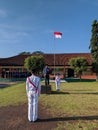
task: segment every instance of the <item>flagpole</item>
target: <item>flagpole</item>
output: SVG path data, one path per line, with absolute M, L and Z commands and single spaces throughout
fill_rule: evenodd
M 62 33 L 60 32 L 54 32 L 54 78 L 55 76 L 55 65 L 56 61 L 55 52 L 55 38 L 61 38 L 62 37 Z
M 54 78 L 55 76 L 55 36 L 54 38 Z

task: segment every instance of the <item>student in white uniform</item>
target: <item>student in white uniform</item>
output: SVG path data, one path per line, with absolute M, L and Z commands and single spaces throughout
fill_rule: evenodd
M 58 91 L 60 90 L 60 74 L 58 72 L 55 77 L 55 83 L 57 92 Z
M 38 117 L 38 98 L 40 95 L 41 89 L 40 82 L 40 78 L 37 76 L 36 75 L 35 70 L 32 70 L 32 75 L 27 78 L 26 83 L 26 91 L 28 99 L 28 119 L 31 123 L 33 120 L 33 122 L 37 121 Z

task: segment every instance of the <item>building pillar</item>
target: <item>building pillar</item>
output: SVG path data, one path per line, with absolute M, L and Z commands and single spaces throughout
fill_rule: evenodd
M 68 75 L 68 68 L 66 68 L 65 71 L 65 76 L 67 79 Z
M 2 78 L 2 67 L 0 67 L 0 78 Z
M 77 75 L 77 74 L 74 70 L 74 76 L 76 79 Z

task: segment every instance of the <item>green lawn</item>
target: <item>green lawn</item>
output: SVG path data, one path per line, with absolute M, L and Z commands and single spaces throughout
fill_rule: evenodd
M 98 128 L 98 82 L 76 82 L 72 83 L 61 83 L 61 88 L 60 92 L 56 92 L 55 89 L 55 84 L 53 83 L 51 83 L 52 89 L 52 93 L 50 94 L 41 94 L 39 101 L 42 105 L 43 107 L 47 108 L 46 111 L 52 115 L 51 119 L 52 118 L 53 120 L 57 120 L 58 126 L 57 128 L 53 129 L 54 130 L 97 130 Z M 11 86 L 13 87 L 9 87 L 2 89 L 0 89 L 0 108 L 1 106 L 14 105 L 18 105 L 18 104 L 27 102 L 27 99 L 25 89 L 25 83 L 21 83 L 19 84 Z
M 17 105 L 21 103 L 23 103 L 27 101 L 25 87 L 25 83 L 20 83 L 9 87 L 3 88 L 0 89 L 0 107 L 3 106 L 13 105 Z
M 51 84 L 52 86 L 52 94 L 48 95 L 42 95 L 40 99 L 43 105 L 43 107 L 48 107 L 47 111 L 51 114 L 52 114 L 53 119 L 60 120 L 58 123 L 58 127 L 55 129 L 53 130 L 94 130 L 96 127 L 98 130 L 98 82 L 75 82 L 73 83 L 62 83 L 61 86 L 61 90 L 60 92 L 56 92 L 55 89 L 55 87 L 53 83 Z

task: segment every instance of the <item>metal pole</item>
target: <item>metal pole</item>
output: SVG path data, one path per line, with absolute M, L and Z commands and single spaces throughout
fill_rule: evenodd
M 55 76 L 55 36 L 54 38 L 54 78 Z

